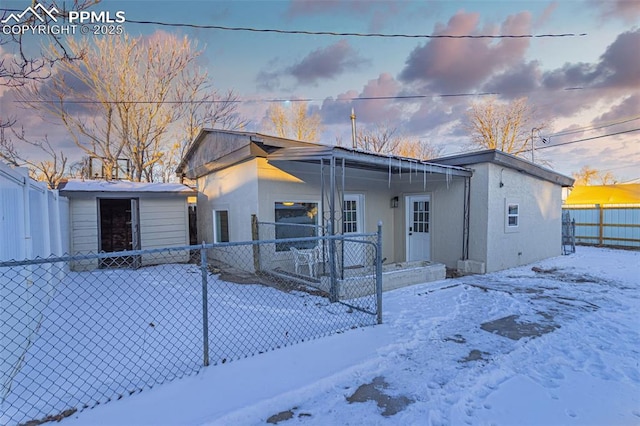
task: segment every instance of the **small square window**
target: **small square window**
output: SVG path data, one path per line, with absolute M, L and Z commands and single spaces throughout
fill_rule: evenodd
M 510 227 L 517 227 L 519 224 L 519 205 L 517 204 L 509 204 L 507 210 L 507 225 Z

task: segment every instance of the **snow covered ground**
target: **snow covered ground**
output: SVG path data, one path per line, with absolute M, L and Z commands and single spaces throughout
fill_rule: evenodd
M 393 424 L 446 425 L 640 425 L 640 252 L 580 247 L 576 253 L 497 273 L 458 278 L 391 291 L 384 295 L 384 325 L 357 329 L 206 369 L 202 372 L 77 414 L 62 421 L 63 426 L 108 424 L 121 425 L 249 425 L 269 423 L 327 425 Z

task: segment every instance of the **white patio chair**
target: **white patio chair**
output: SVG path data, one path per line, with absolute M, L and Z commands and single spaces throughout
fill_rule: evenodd
M 301 266 L 308 265 L 309 271 L 309 276 L 315 279 L 315 265 L 320 262 L 320 257 L 319 248 L 315 247 L 311 249 L 298 249 L 294 247 L 290 247 L 291 252 L 293 253 L 293 257 L 295 266 L 295 273 L 300 274 L 299 270 Z

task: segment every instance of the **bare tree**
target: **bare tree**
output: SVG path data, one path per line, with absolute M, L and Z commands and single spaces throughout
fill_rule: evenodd
M 15 32 L 9 31 L 10 35 L 3 31 L 0 35 L 0 46 L 4 46 L 13 55 L 9 58 L 7 57 L 0 59 L 0 85 L 13 87 L 22 85 L 33 80 L 41 80 L 47 78 L 51 72 L 50 67 L 55 63 L 62 60 L 71 60 L 79 58 L 76 52 L 71 53 L 66 47 L 62 39 L 54 34 L 49 34 L 50 41 L 57 46 L 55 55 L 50 52 L 42 52 L 38 55 L 27 54 L 27 50 L 23 46 L 25 35 L 22 31 Z M 50 13 L 38 13 L 37 17 L 32 13 L 20 13 L 24 10 L 14 10 L 4 9 L 0 16 L 2 21 L 8 20 L 5 26 L 27 26 L 34 24 L 46 26 L 53 23 L 55 19 L 68 17 L 69 10 L 60 1 L 32 1 L 30 5 L 33 9 L 37 4 L 41 9 L 45 9 Z M 73 0 L 69 5 L 73 11 L 83 11 L 98 3 L 101 0 Z
M 395 155 L 423 160 L 427 160 L 434 159 L 440 156 L 442 152 L 442 147 L 436 146 L 429 143 L 429 142 L 417 140 L 402 140 L 394 152 Z
M 494 97 L 486 101 L 478 103 L 472 103 L 468 112 L 468 121 L 466 126 L 474 145 L 487 149 L 494 149 L 520 156 L 531 149 L 532 138 L 536 137 L 534 130 L 538 132 L 546 128 L 548 124 L 535 122 L 535 111 L 529 103 L 527 98 L 522 98 L 506 103 L 499 102 Z
M 20 141 L 38 149 L 46 156 L 47 160 L 33 161 L 22 155 L 16 148 L 11 137 L 6 135 L 8 129 L 0 128 L 0 158 L 16 166 L 26 166 L 29 170 L 31 177 L 37 180 L 46 182 L 49 188 L 55 189 L 63 178 L 67 176 L 67 166 L 68 158 L 62 151 L 56 152 L 50 143 L 47 137 L 42 140 L 34 142 L 27 140 L 23 128 L 19 133 L 11 129 L 12 134 Z
M 235 112 L 234 93 L 230 92 L 221 97 L 222 102 L 208 109 L 202 107 L 208 105 L 207 100 L 218 96 L 208 86 L 207 74 L 198 68 L 196 60 L 200 53 L 189 39 L 160 34 L 147 38 L 136 38 L 111 36 L 97 39 L 91 44 L 88 40 L 68 41 L 68 48 L 73 53 L 83 53 L 81 60 L 60 62 L 55 73 L 43 84 L 30 84 L 19 89 L 19 95 L 26 106 L 37 109 L 65 126 L 77 146 L 89 156 L 101 158 L 105 177 L 110 178 L 120 158 L 127 158 L 131 165 L 131 179 L 150 181 L 156 180 L 157 165 L 166 159 L 180 134 L 186 128 L 189 138 L 198 126 L 213 120 L 228 123 L 234 122 L 232 117 Z
M 232 130 L 244 129 L 249 122 L 238 114 L 237 109 L 240 99 L 231 89 L 221 94 L 210 84 L 207 73 L 199 70 L 190 70 L 183 75 L 182 82 L 178 86 L 178 99 L 185 99 L 185 113 L 174 142 L 165 147 L 164 155 L 156 164 L 154 171 L 156 179 L 165 182 L 171 182 L 175 177 L 175 170 L 192 142 L 202 128 L 216 128 Z
M 388 155 L 395 155 L 410 158 L 425 160 L 438 157 L 442 148 L 436 147 L 425 141 L 415 140 L 406 137 L 400 133 L 398 129 L 387 124 L 376 124 L 375 126 L 360 131 L 356 137 L 356 147 L 364 151 Z
M 597 184 L 606 185 L 615 184 L 617 180 L 613 174 L 609 171 L 605 173 L 586 165 L 581 168 L 579 172 L 572 173 L 572 175 L 575 180 L 574 185 L 579 186 L 584 186 Z
M 272 104 L 268 107 L 266 121 L 265 132 L 273 134 L 280 137 L 309 142 L 319 142 L 322 130 L 322 121 L 318 111 L 309 113 L 308 103 L 304 101 L 300 102 L 292 102 L 286 107 L 279 103 Z
M 7 55 L 0 56 L 0 86 L 13 87 L 20 86 L 33 81 L 42 81 L 50 76 L 52 66 L 57 62 L 63 60 L 71 61 L 78 58 L 82 52 L 70 53 L 63 41 L 59 36 L 52 34 L 47 35 L 51 42 L 57 46 L 56 53 L 50 52 L 41 52 L 37 54 L 28 53 L 28 49 L 24 48 L 25 32 L 3 31 L 0 35 L 0 52 L 7 51 Z M 3 26 L 7 28 L 14 26 L 18 28 L 35 24 L 46 26 L 54 22 L 54 19 L 64 18 L 68 17 L 68 10 L 58 1 L 31 1 L 30 8 L 38 6 L 39 10 L 46 10 L 50 13 L 38 13 L 37 17 L 32 13 L 22 13 L 24 10 L 16 10 L 4 9 L 0 15 L 0 21 L 8 20 Z M 75 11 L 83 11 L 96 4 L 100 0 L 75 0 L 68 5 Z M 13 117 L 0 117 L 0 128 L 10 127 L 16 122 Z
M 359 131 L 356 137 L 356 147 L 364 151 L 385 154 L 393 154 L 396 150 L 402 141 L 397 128 L 384 124 L 377 124 L 370 128 L 363 129 Z

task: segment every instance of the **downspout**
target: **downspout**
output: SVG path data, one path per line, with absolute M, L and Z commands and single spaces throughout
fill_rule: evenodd
M 336 181 L 335 170 L 336 160 L 333 155 L 330 160 L 330 170 L 329 207 L 330 210 L 329 219 L 331 226 L 331 230 L 330 235 L 335 235 L 335 203 Z
M 346 159 L 342 158 L 341 170 L 342 185 L 341 198 L 339 207 L 341 210 L 340 219 L 341 217 L 341 225 L 340 234 L 344 236 L 344 206 L 345 184 L 345 160 Z M 341 255 L 340 259 L 341 269 L 340 267 L 341 275 L 341 279 L 344 279 L 344 257 L 345 253 L 344 248 L 344 239 L 341 245 Z
M 463 236 L 463 241 L 462 260 L 468 260 L 469 256 L 470 222 L 470 189 L 471 177 L 465 177 L 464 194 Z
M 328 225 L 330 237 L 335 235 L 335 202 L 336 180 L 335 171 L 336 161 L 335 156 L 332 155 L 330 161 L 330 197 L 329 201 L 330 209 L 330 220 Z M 336 302 L 338 299 L 338 294 L 336 270 L 336 263 L 335 239 L 329 239 L 329 253 L 330 275 L 330 280 L 331 284 L 330 289 L 330 298 L 331 302 Z
M 321 186 L 320 191 L 321 189 L 320 210 L 320 219 L 319 223 L 323 231 L 322 235 L 324 235 L 325 223 L 325 204 L 324 200 L 325 194 L 324 169 L 324 160 L 322 157 L 320 160 L 320 174 Z
M 324 166 L 324 159 L 321 157 L 320 162 L 321 197 L 320 202 L 320 219 L 319 223 L 321 232 L 321 236 L 326 236 L 327 232 L 325 221 L 326 214 L 325 209 L 325 195 Z M 322 249 L 321 253 L 322 257 L 322 263 L 323 273 L 325 273 L 325 262 L 327 254 L 326 251 L 327 244 L 323 243 L 327 240 L 321 240 L 321 245 Z

